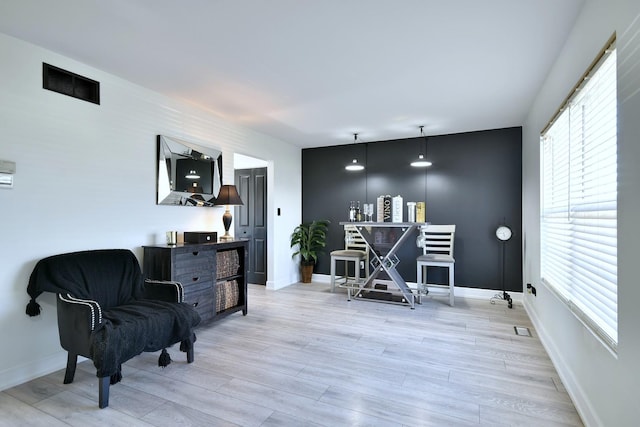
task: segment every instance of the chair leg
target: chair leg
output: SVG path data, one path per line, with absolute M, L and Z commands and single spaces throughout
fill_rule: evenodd
M 428 294 L 429 290 L 428 289 L 428 265 L 424 265 L 423 268 L 424 268 L 423 273 L 422 279 L 423 281 L 425 292 L 425 294 Z
M 331 260 L 331 272 L 330 270 L 331 278 L 331 292 L 333 293 L 335 290 L 335 277 L 336 265 L 336 261 L 333 257 Z
M 347 260 L 343 260 L 342 266 L 343 264 L 343 270 L 344 276 L 340 276 L 342 279 L 345 286 L 346 284 L 346 287 L 349 283 L 349 274 L 348 276 L 349 270 L 349 261 Z
M 187 361 L 188 363 L 192 363 L 194 360 L 194 347 L 193 343 L 191 343 L 188 348 L 186 354 L 187 352 Z
M 72 383 L 74 378 L 77 362 L 77 355 L 70 352 L 68 352 L 67 366 L 66 368 L 65 375 L 63 383 L 68 384 Z
M 348 282 L 349 282 L 349 278 L 348 273 L 349 273 L 348 269 L 349 263 L 345 259 L 344 264 L 344 283 L 347 289 L 347 301 L 351 301 L 351 290 L 352 290 Z
M 450 306 L 454 307 L 454 266 L 450 265 L 448 269 L 449 271 L 449 287 L 450 297 L 449 295 L 450 301 Z
M 418 298 L 417 300 L 418 304 L 422 304 L 421 294 L 422 274 L 422 265 L 419 263 L 417 263 L 416 276 L 416 293 Z
M 99 377 L 99 408 L 103 409 L 108 406 L 109 402 L 110 375 L 105 377 Z
M 421 264 L 420 279 L 420 283 L 421 283 L 424 295 L 426 295 L 429 293 L 428 284 L 428 265 L 423 264 L 422 266 Z

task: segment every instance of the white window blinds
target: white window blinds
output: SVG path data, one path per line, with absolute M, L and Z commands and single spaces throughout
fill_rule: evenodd
M 617 348 L 617 125 L 616 52 L 613 44 L 588 74 L 551 125 L 541 135 L 541 279 L 567 304 L 569 308 L 613 350 Z

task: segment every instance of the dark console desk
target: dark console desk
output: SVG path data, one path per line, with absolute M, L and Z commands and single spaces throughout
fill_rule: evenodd
M 177 281 L 183 284 L 184 291 L 184 301 L 194 306 L 204 322 L 218 319 L 241 310 L 243 315 L 247 315 L 247 268 L 248 240 L 237 240 L 229 242 L 211 243 L 144 246 L 143 271 L 144 277 L 149 279 Z

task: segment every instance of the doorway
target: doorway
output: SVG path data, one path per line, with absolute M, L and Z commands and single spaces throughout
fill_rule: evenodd
M 236 219 L 233 234 L 239 238 L 249 239 L 248 276 L 248 283 L 266 285 L 267 277 L 267 166 L 263 167 L 240 168 L 234 169 L 234 181 L 244 205 L 236 207 Z M 238 162 L 237 166 L 246 165 L 246 162 Z

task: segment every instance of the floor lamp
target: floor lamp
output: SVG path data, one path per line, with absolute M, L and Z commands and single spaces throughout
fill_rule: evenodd
M 215 205 L 225 205 L 226 210 L 222 217 L 225 233 L 219 240 L 222 241 L 232 241 L 233 237 L 228 233 L 232 222 L 232 216 L 230 210 L 230 206 L 244 205 L 238 193 L 235 185 L 222 185 L 215 201 Z

